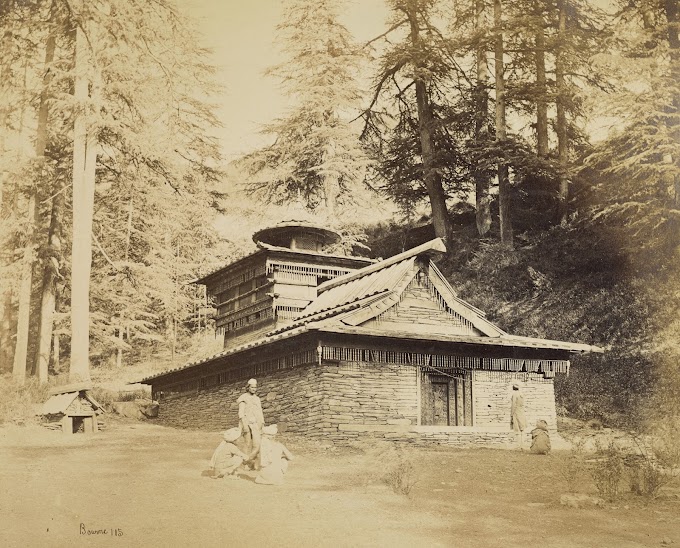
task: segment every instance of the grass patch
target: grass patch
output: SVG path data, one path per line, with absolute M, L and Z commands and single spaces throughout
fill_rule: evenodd
M 17 383 L 13 378 L 11 374 L 0 375 L 0 424 L 24 424 L 36 421 L 36 412 L 39 406 L 46 401 L 49 395 L 50 384 L 41 384 L 35 379 L 29 378 L 22 384 Z

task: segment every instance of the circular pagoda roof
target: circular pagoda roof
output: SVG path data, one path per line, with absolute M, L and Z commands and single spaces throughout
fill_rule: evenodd
M 260 242 L 280 247 L 289 247 L 293 237 L 297 237 L 306 236 L 315 239 L 325 245 L 335 244 L 341 240 L 341 235 L 336 231 L 316 225 L 312 223 L 304 221 L 283 221 L 274 226 L 257 231 L 253 236 L 253 240 L 256 244 Z

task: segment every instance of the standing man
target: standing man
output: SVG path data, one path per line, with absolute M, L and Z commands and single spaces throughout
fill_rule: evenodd
M 260 398 L 256 395 L 257 387 L 257 383 L 256 379 L 250 379 L 247 384 L 246 392 L 237 399 L 239 410 L 238 408 L 239 423 L 242 431 L 249 442 L 250 452 L 248 455 L 248 460 L 253 461 L 259 453 L 261 442 L 261 434 L 264 423 L 262 408 Z
M 524 408 L 524 398 L 520 391 L 519 383 L 513 383 L 512 387 L 511 406 L 511 424 L 514 432 L 518 433 L 519 439 L 519 449 L 523 451 L 523 432 L 526 426 L 526 422 Z

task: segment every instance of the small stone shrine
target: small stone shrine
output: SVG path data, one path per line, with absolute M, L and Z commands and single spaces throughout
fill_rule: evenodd
M 99 428 L 97 416 L 105 411 L 88 392 L 92 385 L 80 383 L 55 387 L 50 390 L 50 397 L 43 405 L 41 413 L 43 426 L 56 430 L 60 429 L 66 434 L 98 432 Z

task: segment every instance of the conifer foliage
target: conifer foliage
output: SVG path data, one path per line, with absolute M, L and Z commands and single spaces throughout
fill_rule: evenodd
M 668 257 L 680 243 L 680 4 L 677 0 L 669 0 L 662 3 L 623 3 L 616 17 L 618 35 L 629 37 L 616 50 L 608 52 L 600 58 L 617 83 L 616 92 L 603 99 L 603 109 L 618 120 L 617 128 L 586 158 L 585 168 L 599 176 L 599 183 L 594 189 L 595 219 L 628 229 L 628 242 L 631 246 L 655 249 Z
M 211 211 L 220 204 L 219 173 L 220 151 L 210 132 L 217 124 L 208 99 L 218 91 L 205 49 L 201 48 L 191 22 L 172 1 L 112 0 L 89 2 L 39 0 L 4 3 L 0 19 L 3 99 L 0 120 L 3 138 L 1 156 L 3 239 L 4 318 L 9 318 L 6 341 L 16 332 L 15 376 L 19 379 L 36 369 L 44 382 L 51 352 L 53 367 L 59 367 L 57 349 L 70 353 L 72 378 L 88 379 L 91 360 L 100 361 L 129 348 L 136 339 L 137 351 L 146 344 L 163 344 L 174 350 L 196 296 L 186 283 L 220 257 L 216 234 L 210 227 Z M 26 220 L 22 232 L 10 230 L 17 215 Z M 22 270 L 33 274 L 34 283 L 19 285 Z M 53 337 L 54 318 L 60 322 Z M 215 258 L 207 259 L 208 248 Z
M 367 164 L 366 156 L 358 140 L 358 129 L 352 124 L 360 99 L 356 80 L 361 57 L 348 30 L 339 20 L 346 3 L 342 0 L 285 0 L 283 21 L 277 27 L 277 39 L 284 61 L 268 70 L 268 74 L 280 82 L 282 91 L 292 106 L 282 116 L 266 126 L 263 131 L 274 140 L 271 145 L 253 153 L 245 159 L 247 168 L 252 176 L 249 189 L 271 203 L 281 204 L 302 197 L 306 206 L 313 209 L 321 205 L 329 214 L 334 215 L 336 206 L 352 202 L 362 192 Z

